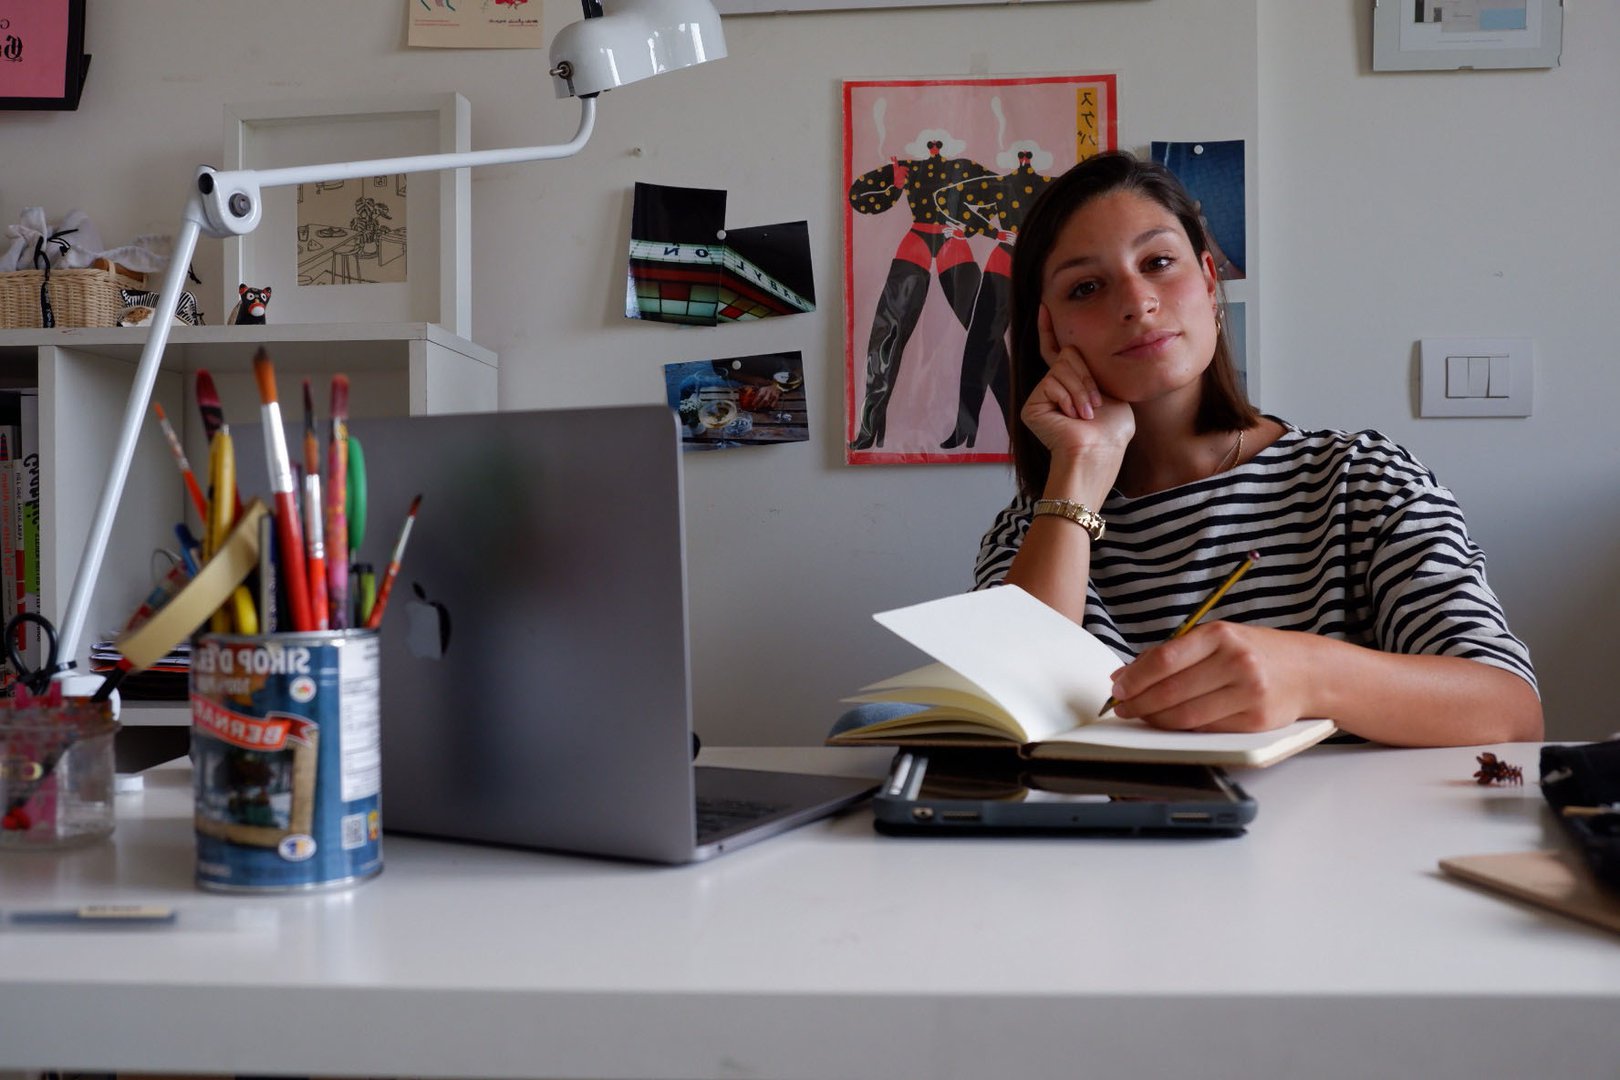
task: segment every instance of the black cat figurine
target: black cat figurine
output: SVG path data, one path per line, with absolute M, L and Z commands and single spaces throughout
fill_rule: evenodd
M 269 286 L 255 289 L 242 282 L 239 286 L 239 300 L 233 309 L 229 321 L 232 325 L 251 324 L 261 325 L 266 323 L 266 313 L 272 290 Z

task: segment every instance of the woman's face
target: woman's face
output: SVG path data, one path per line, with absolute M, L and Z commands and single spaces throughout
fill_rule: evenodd
M 1198 256 L 1177 218 L 1150 198 L 1125 190 L 1093 198 L 1064 223 L 1043 268 L 1042 302 L 1046 306 L 1059 344 L 1076 346 L 1103 393 L 1130 403 L 1148 402 L 1190 387 L 1196 392 L 1198 378 L 1212 360 L 1216 340 L 1214 267 L 1209 255 Z

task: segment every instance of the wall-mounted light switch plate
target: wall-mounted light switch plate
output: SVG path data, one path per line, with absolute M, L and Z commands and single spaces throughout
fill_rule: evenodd
M 1420 417 L 1523 417 L 1531 415 L 1535 366 L 1534 339 L 1428 338 L 1420 340 Z

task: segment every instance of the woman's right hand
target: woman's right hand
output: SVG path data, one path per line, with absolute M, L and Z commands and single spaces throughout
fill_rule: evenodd
M 1073 464 L 1087 458 L 1109 472 L 1105 486 L 1113 484 L 1125 450 L 1135 432 L 1134 413 L 1128 404 L 1103 394 L 1076 346 L 1059 344 L 1048 308 L 1042 303 L 1038 313 L 1039 343 L 1048 372 L 1034 389 L 1020 413 L 1021 420 L 1051 453 L 1054 465 Z

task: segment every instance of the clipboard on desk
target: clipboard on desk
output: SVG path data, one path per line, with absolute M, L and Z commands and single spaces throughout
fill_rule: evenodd
M 1557 851 L 1531 851 L 1453 857 L 1440 860 L 1440 868 L 1446 875 L 1531 903 L 1620 934 L 1620 897 L 1602 889 L 1577 856 Z

